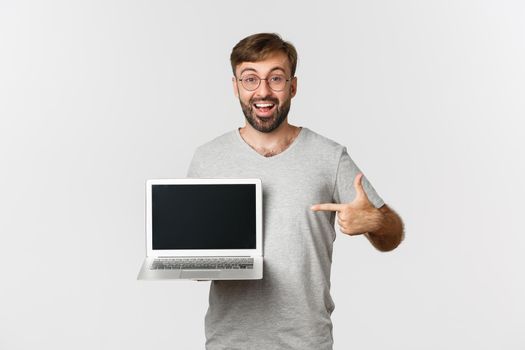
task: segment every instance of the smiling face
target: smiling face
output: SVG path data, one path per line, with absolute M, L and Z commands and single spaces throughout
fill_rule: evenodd
M 243 79 L 254 75 L 262 79 L 279 76 L 287 79 L 291 79 L 291 70 L 289 61 L 287 55 L 281 52 L 277 52 L 258 62 L 243 62 L 236 67 L 236 77 L 233 78 L 234 93 L 239 99 L 245 117 L 249 124 L 255 129 L 261 132 L 267 133 L 271 132 L 279 127 L 287 117 L 291 104 L 291 99 L 295 96 L 297 81 L 295 77 L 286 83 L 282 91 L 273 91 L 269 86 L 267 80 L 261 80 L 258 88 L 252 91 L 247 90 L 238 79 Z

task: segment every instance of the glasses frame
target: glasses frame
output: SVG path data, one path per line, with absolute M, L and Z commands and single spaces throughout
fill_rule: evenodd
M 264 78 L 264 79 L 259 77 L 255 74 L 249 74 L 249 76 L 256 76 L 259 80 L 258 84 L 255 88 L 250 90 L 244 86 L 243 80 L 247 78 L 238 78 L 237 80 L 241 82 L 241 85 L 245 90 L 250 91 L 254 91 L 258 89 L 260 87 L 261 81 L 265 80 L 266 81 L 267 81 L 268 86 L 272 91 L 276 92 L 280 92 L 284 90 L 286 86 L 287 83 L 295 77 L 291 77 L 287 79 L 285 79 L 285 83 L 284 87 L 280 90 L 276 90 L 271 87 L 268 81 L 268 78 Z

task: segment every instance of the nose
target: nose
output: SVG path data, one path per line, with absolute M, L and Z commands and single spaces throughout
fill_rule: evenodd
M 271 95 L 271 90 L 269 87 L 268 81 L 266 80 L 261 80 L 259 86 L 256 91 L 257 95 L 264 97 Z

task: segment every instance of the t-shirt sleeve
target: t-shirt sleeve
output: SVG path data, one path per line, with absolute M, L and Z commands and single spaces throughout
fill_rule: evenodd
M 201 177 L 200 174 L 200 162 L 198 152 L 198 148 L 194 153 L 187 171 L 187 173 L 186 177 L 189 178 L 197 178 Z
M 337 203 L 350 203 L 355 197 L 356 192 L 353 183 L 355 178 L 361 171 L 350 157 L 347 151 L 346 147 L 344 147 L 340 158 L 337 170 L 334 194 L 334 201 Z M 363 176 L 361 182 L 366 193 L 371 203 L 377 208 L 379 208 L 385 204 L 382 198 L 378 195 L 376 191 L 365 176 Z

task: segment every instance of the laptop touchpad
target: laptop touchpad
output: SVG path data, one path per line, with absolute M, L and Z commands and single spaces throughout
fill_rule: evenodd
M 182 270 L 181 277 L 182 278 L 193 278 L 212 279 L 220 275 L 220 271 L 206 270 L 207 271 L 186 270 Z

